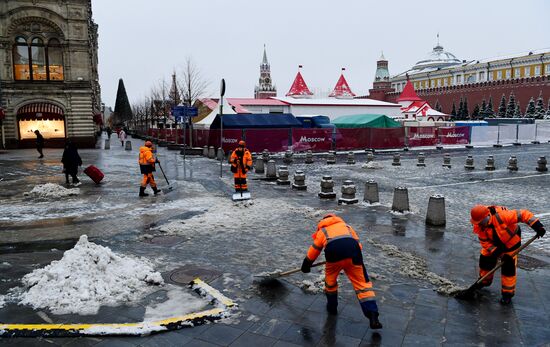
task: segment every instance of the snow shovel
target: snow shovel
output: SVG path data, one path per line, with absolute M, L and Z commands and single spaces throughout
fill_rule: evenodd
M 161 170 L 163 176 L 166 181 L 167 185 L 168 186 L 162 189 L 162 190 L 164 194 L 168 193 L 174 190 L 174 188 L 169 182 L 164 172 L 160 163 L 161 162 L 157 162 L 158 165 Z
M 475 283 L 465 290 L 457 291 L 454 295 L 457 299 L 468 300 L 473 299 L 475 295 L 476 290 L 480 288 L 480 285 L 482 281 L 492 274 L 502 266 L 503 262 L 499 260 L 496 266 L 486 274 L 478 279 Z M 513 253 L 512 257 L 518 254 L 539 236 L 535 235 Z
M 297 268 L 290 270 L 281 272 L 277 272 L 264 274 L 258 274 L 253 276 L 255 277 L 259 277 L 265 279 L 263 280 L 267 280 L 276 279 L 285 276 L 296 273 L 301 271 L 301 268 Z M 322 261 L 311 265 L 312 268 L 326 264 L 326 261 Z
M 232 196 L 232 200 L 235 201 L 240 201 L 249 200 L 251 197 L 251 193 L 248 191 L 244 192 L 241 190 L 240 189 L 240 193 L 234 193 Z

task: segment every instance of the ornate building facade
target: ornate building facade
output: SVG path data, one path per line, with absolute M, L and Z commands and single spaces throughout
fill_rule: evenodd
M 91 0 L 12 0 L 0 2 L 0 107 L 4 109 L 5 117 L 3 123 L 5 137 L 3 140 L 8 148 L 24 147 L 34 144 L 35 137 L 34 130 L 40 130 L 46 141 L 46 146 L 58 146 L 69 138 L 80 146 L 90 147 L 95 145 L 95 132 L 101 120 L 101 108 L 100 89 L 98 77 L 98 28 L 92 18 Z
M 255 86 L 254 97 L 256 99 L 264 99 L 277 96 L 276 88 L 272 83 L 270 68 L 270 65 L 267 59 L 266 49 L 264 45 L 263 59 L 260 67 L 260 72 L 259 85 Z

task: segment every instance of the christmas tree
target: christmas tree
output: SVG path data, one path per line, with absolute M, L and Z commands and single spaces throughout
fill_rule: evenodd
M 511 118 L 513 118 L 515 113 L 516 107 L 516 105 L 515 96 L 513 92 L 511 92 L 509 98 L 508 105 L 506 111 L 506 117 Z
M 532 96 L 531 98 L 525 112 L 525 118 L 534 118 L 535 116 L 535 102 Z
M 120 125 L 132 119 L 133 117 L 132 110 L 125 89 L 124 84 L 122 79 L 119 80 L 118 88 L 115 103 L 115 107 L 113 117 L 114 122 L 112 123 L 115 125 Z
M 502 118 L 506 116 L 506 101 L 505 94 L 503 94 L 501 100 L 498 110 L 498 117 Z

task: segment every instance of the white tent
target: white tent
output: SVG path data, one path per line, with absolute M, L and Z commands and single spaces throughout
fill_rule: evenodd
M 212 123 L 217 115 L 220 113 L 219 110 L 219 103 L 218 106 L 213 109 L 211 113 L 200 121 L 196 123 L 193 124 L 194 128 L 197 129 L 205 128 L 209 128 Z M 236 114 L 236 113 L 231 106 L 227 103 L 227 99 L 225 97 L 223 100 L 223 114 Z

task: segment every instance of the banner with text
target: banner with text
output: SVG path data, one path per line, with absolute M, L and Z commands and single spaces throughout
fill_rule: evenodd
M 459 126 L 457 127 L 442 127 L 438 128 L 438 133 L 441 144 L 445 145 L 445 144 L 449 145 L 462 144 L 468 144 L 470 139 L 470 127 L 466 126 Z
M 332 149 L 332 129 L 296 129 L 292 129 L 292 143 L 293 151 L 298 152 L 310 150 L 313 151 L 327 151 Z
M 437 131 L 435 127 L 407 127 L 408 137 L 408 147 L 429 146 L 435 146 L 437 143 Z
M 248 149 L 253 152 L 260 152 L 266 149 L 271 152 L 279 152 L 289 150 L 289 135 L 290 129 L 245 129 L 246 144 Z

